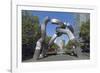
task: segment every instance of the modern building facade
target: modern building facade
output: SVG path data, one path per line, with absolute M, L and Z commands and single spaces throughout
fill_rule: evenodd
M 82 23 L 82 22 L 86 22 L 86 21 L 90 20 L 90 14 L 88 13 L 75 13 L 75 18 L 74 16 L 75 22 L 73 29 L 74 27 L 74 34 L 77 41 L 79 38 L 80 27 Z

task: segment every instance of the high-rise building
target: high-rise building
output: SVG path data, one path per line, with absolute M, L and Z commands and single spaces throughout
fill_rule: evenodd
M 75 23 L 73 27 L 74 29 L 74 34 L 77 41 L 79 38 L 80 27 L 82 23 L 82 22 L 86 22 L 86 21 L 90 20 L 90 14 L 88 13 L 75 13 L 74 17 L 75 21 Z

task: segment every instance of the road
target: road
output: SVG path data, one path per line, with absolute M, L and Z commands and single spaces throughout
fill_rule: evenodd
M 25 62 L 41 62 L 44 61 L 42 62 L 47 61 L 58 61 L 71 60 L 84 60 L 89 59 L 89 56 L 87 54 L 83 54 L 79 57 L 72 56 L 68 55 L 60 54 L 62 55 L 53 55 L 40 59 L 36 61 L 33 60 L 33 58 L 28 60 L 22 61 Z

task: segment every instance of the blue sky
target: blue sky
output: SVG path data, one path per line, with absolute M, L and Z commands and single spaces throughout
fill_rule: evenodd
M 40 24 L 42 24 L 43 21 L 46 16 L 47 16 L 52 19 L 53 18 L 59 19 L 60 21 L 68 23 L 73 26 L 75 23 L 75 13 L 67 12 L 60 12 L 46 11 L 37 11 L 31 10 L 33 11 L 28 10 L 30 11 L 27 11 L 29 15 L 30 14 L 33 16 L 38 16 Z M 53 24 L 52 24 L 49 22 L 47 26 L 46 32 L 48 36 L 53 36 L 54 33 L 56 33 L 56 30 L 55 30 L 57 26 Z M 63 34 L 63 35 L 58 38 L 58 40 L 59 42 L 59 39 L 64 40 L 65 40 L 66 44 L 67 43 L 69 39 L 68 40 L 68 36 Z M 33 21 L 33 23 L 34 23 L 34 22 Z
M 53 18 L 59 19 L 60 21 L 68 23 L 74 27 L 74 28 L 78 29 L 77 31 L 76 29 L 75 32 L 79 32 L 78 31 L 79 29 L 78 28 L 80 27 L 75 28 L 77 27 L 74 26 L 76 25 L 80 25 L 80 21 L 82 22 L 86 22 L 89 18 L 90 20 L 90 14 L 88 13 L 81 13 L 83 14 L 79 13 L 77 14 L 81 14 L 79 22 L 79 24 L 77 22 L 76 24 L 78 17 L 76 20 L 77 13 L 67 12 L 60 12 L 46 11 L 41 11 L 27 10 L 21 10 L 24 12 L 22 13 L 23 15 L 26 14 L 33 16 L 38 16 L 40 25 L 41 25 L 45 17 L 47 16 L 52 19 Z M 54 33 L 55 35 L 56 31 L 57 30 L 55 30 L 57 26 L 53 24 L 52 24 L 49 22 L 47 26 L 47 27 L 46 31 L 47 35 L 52 37 Z M 69 39 L 67 35 L 63 35 L 58 38 L 59 39 L 65 40 L 66 44 L 67 43 Z
M 59 12 L 45 11 L 32 11 L 32 15 L 34 16 L 38 16 L 40 24 L 41 24 L 46 16 L 48 16 L 50 18 L 56 18 L 64 22 L 66 22 L 73 26 L 75 21 L 74 17 L 75 13 L 63 12 Z M 52 24 L 49 22 L 47 26 L 47 27 L 46 31 L 48 36 L 53 36 L 54 32 L 55 34 L 55 29 L 57 26 L 53 24 Z M 68 37 L 66 35 L 62 35 L 60 38 L 66 41 L 67 43 L 68 41 Z

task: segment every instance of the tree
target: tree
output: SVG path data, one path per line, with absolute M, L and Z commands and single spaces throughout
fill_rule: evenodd
M 37 41 L 41 36 L 41 30 L 39 25 L 39 21 L 38 16 L 34 16 L 33 19 L 33 25 L 34 35 L 34 39 Z
M 88 20 L 87 22 L 83 22 L 80 28 L 80 34 L 79 35 L 81 39 L 80 44 L 81 49 L 82 48 L 84 52 L 89 52 L 90 51 L 89 47 L 90 49 L 90 21 Z
M 54 43 L 49 47 L 48 46 L 48 50 L 49 54 L 57 54 L 57 50 L 58 46 Z
M 57 49 L 59 47 L 55 44 L 54 44 L 52 45 L 51 46 L 52 49 Z
M 45 41 L 47 43 L 47 45 L 52 37 L 50 36 L 46 36 Z
M 68 44 L 65 46 L 65 54 L 67 54 L 77 56 L 76 51 L 75 53 L 76 48 L 80 45 L 79 44 L 75 39 L 73 40 L 69 40 Z
M 82 37 L 82 39 L 87 40 L 90 38 L 90 24 L 89 19 L 87 22 L 83 22 L 80 28 L 80 37 Z
M 54 42 L 53 44 L 48 47 L 48 51 L 51 55 L 52 54 L 56 53 L 56 51 L 58 47 Z M 45 40 L 45 41 L 47 45 L 52 37 L 51 36 L 47 36 Z
M 39 39 L 40 35 L 39 21 L 38 17 L 36 16 L 28 16 L 27 14 L 23 16 L 22 17 L 22 43 L 25 44 L 30 44 L 34 43 Z
M 71 48 L 72 50 L 73 46 L 78 46 L 78 42 L 74 40 L 69 40 L 68 44 L 65 46 L 65 48 L 70 50 Z
M 32 58 L 35 50 L 37 40 L 40 38 L 40 33 L 41 35 L 40 31 L 39 22 L 38 16 L 34 16 L 32 15 L 32 11 L 23 10 L 22 13 L 22 60 L 24 60 Z

